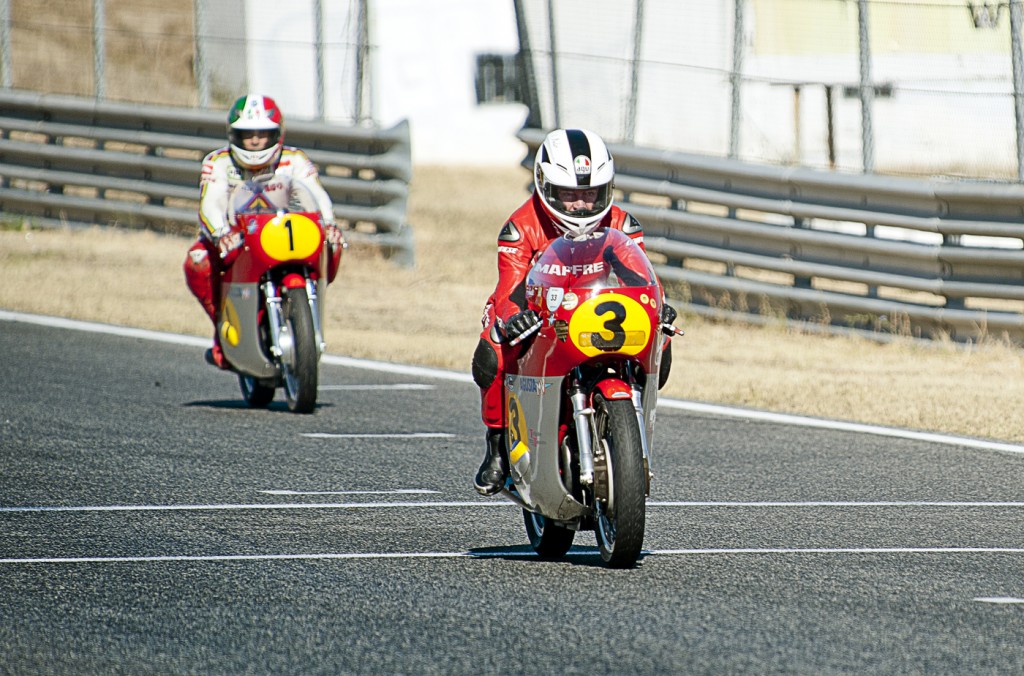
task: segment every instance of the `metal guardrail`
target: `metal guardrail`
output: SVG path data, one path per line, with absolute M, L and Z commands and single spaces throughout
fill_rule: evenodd
M 922 180 L 876 175 L 843 175 L 801 168 L 758 166 L 732 160 L 613 144 L 620 203 L 644 225 L 646 246 L 671 296 L 697 314 L 764 323 L 782 320 L 833 333 L 861 332 L 879 339 L 895 335 L 972 341 L 987 336 L 1024 342 L 1024 184 Z M 544 131 L 524 128 L 518 136 L 534 151 L 543 140 Z
M 112 225 L 186 234 L 197 232 L 200 163 L 205 154 L 226 144 L 225 114 L 217 111 L 113 103 L 73 97 L 0 89 L 0 212 L 33 218 L 39 225 Z M 345 127 L 302 121 L 287 122 L 285 142 L 303 148 L 320 169 L 322 183 L 334 202 L 335 216 L 350 242 L 376 244 L 399 265 L 411 265 L 415 259 L 412 231 L 406 220 L 408 185 L 412 173 L 410 135 L 407 120 L 389 129 Z

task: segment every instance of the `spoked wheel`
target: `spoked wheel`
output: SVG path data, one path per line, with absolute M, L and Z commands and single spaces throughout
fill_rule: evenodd
M 540 558 L 546 560 L 556 560 L 562 558 L 571 547 L 575 535 L 575 531 L 561 526 L 540 515 L 524 509 L 523 513 L 526 530 L 531 545 Z
M 275 393 L 275 386 L 266 384 L 266 382 L 252 376 L 239 374 L 239 382 L 241 393 L 246 404 L 252 408 L 266 408 L 273 400 Z
M 318 382 L 318 364 L 319 358 L 310 305 L 304 288 L 286 289 L 285 306 L 285 326 L 289 335 L 281 337 L 283 342 L 290 338 L 291 346 L 281 345 L 283 353 L 281 362 L 285 394 L 289 409 L 297 413 L 311 413 L 316 405 Z
M 595 441 L 595 475 L 595 496 L 597 503 L 596 537 L 602 558 L 612 568 L 629 568 L 635 564 L 641 552 L 644 537 L 646 500 L 643 456 L 640 430 L 632 402 L 628 400 L 606 400 L 598 394 L 595 398 L 595 419 L 598 435 Z

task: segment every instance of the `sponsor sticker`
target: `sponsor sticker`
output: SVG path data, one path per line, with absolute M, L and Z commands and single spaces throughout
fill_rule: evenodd
M 547 309 L 550 313 L 554 313 L 561 304 L 565 293 L 564 289 L 560 287 L 553 287 L 548 289 L 546 296 L 546 305 Z
M 574 167 L 576 175 L 590 175 L 591 171 L 591 159 L 585 155 L 579 155 L 574 158 Z

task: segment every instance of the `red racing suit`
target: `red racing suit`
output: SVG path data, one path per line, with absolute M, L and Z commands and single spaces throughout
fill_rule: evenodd
M 510 216 L 498 236 L 498 280 L 495 290 L 488 299 L 484 309 L 480 341 L 473 358 L 472 369 L 474 380 L 481 389 L 482 422 L 490 429 L 505 428 L 502 385 L 506 360 L 514 357 L 521 346 L 509 347 L 501 340 L 504 324 L 514 315 L 526 309 L 526 279 L 536 256 L 546 248 L 549 242 L 563 234 L 547 214 L 535 193 Z M 599 226 L 617 229 L 628 235 L 644 250 L 642 227 L 631 215 L 614 205 Z
M 268 173 L 266 168 L 253 173 L 237 165 L 230 154 L 230 147 L 226 146 L 210 153 L 204 158 L 200 180 L 199 235 L 196 242 L 190 247 L 183 266 L 187 284 L 215 325 L 220 288 L 220 276 L 223 266 L 217 244 L 218 239 L 230 230 L 227 220 L 228 204 L 231 189 L 258 174 Z M 340 233 L 334 226 L 333 206 L 329 196 L 320 184 L 317 168 L 304 152 L 292 146 L 283 146 L 278 162 L 272 173 L 299 179 L 313 192 L 329 233 L 334 233 L 327 280 L 332 282 L 337 273 L 342 247 Z

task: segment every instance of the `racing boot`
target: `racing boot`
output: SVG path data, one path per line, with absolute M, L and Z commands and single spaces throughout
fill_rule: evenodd
M 508 475 L 508 469 L 503 440 L 505 430 L 488 428 L 486 436 L 486 450 L 484 459 L 475 477 L 474 486 L 479 493 L 486 496 L 494 495 L 502 489 Z
M 223 370 L 231 370 L 231 366 L 227 362 L 225 358 L 220 344 L 219 337 L 215 334 L 212 347 L 206 350 L 204 357 L 207 363 Z

